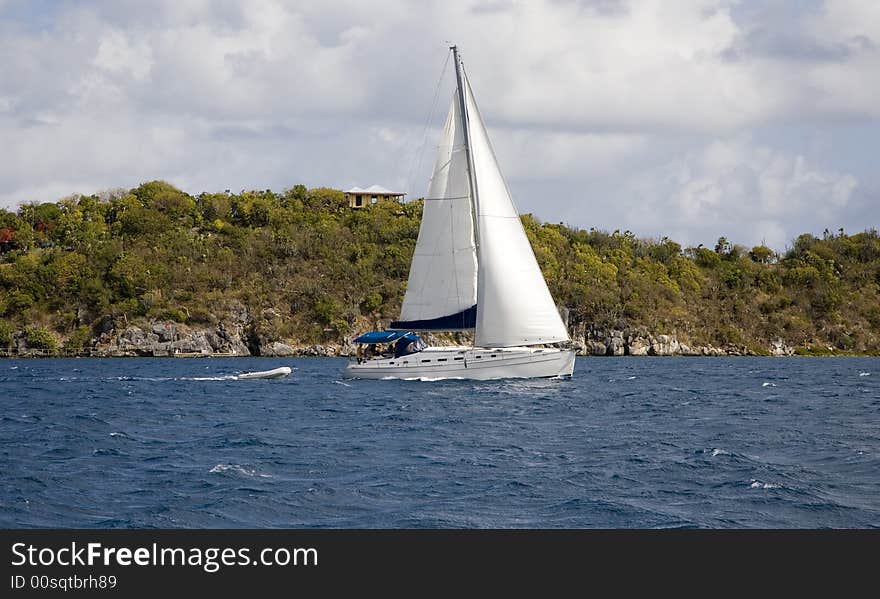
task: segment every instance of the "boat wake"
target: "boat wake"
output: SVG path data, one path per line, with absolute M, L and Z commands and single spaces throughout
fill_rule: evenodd
M 149 377 L 127 376 L 122 376 L 105 378 L 104 380 L 122 381 L 129 382 L 158 382 L 181 381 L 193 381 L 197 382 L 210 381 L 219 381 L 236 380 L 238 375 L 231 374 L 227 375 L 208 376 L 198 377 Z

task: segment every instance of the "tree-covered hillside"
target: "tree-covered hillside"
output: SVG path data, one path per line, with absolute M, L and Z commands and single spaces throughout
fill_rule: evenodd
M 25 204 L 14 213 L 0 209 L 0 347 L 11 345 L 15 336 L 25 336 L 30 347 L 88 347 L 111 324 L 165 321 L 212 328 L 229 319 L 232 312 L 244 312 L 255 337 L 292 343 L 338 343 L 356 332 L 383 325 L 397 316 L 419 227 L 422 202 L 384 202 L 359 210 L 350 210 L 340 190 L 296 186 L 282 193 L 259 191 L 190 195 L 156 180 L 126 192 L 96 196 L 72 196 L 55 203 Z M 523 215 L 523 222 L 555 299 L 568 310 L 571 330 L 580 338 L 589 329 L 640 329 L 656 333 L 672 333 L 690 344 L 740 345 L 762 353 L 776 337 L 806 352 L 880 352 L 880 237 L 875 229 L 856 234 L 825 232 L 822 238 L 802 234 L 782 256 L 763 246 L 745 248 L 720 239 L 714 248 L 683 248 L 671 239 L 642 240 L 629 233 L 579 230 Z

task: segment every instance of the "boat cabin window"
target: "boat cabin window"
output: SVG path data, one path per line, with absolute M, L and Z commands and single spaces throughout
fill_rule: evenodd
M 439 357 L 438 362 L 443 362 L 447 361 L 447 358 L 440 358 Z
M 428 359 L 424 359 L 420 361 L 423 363 L 428 363 L 432 360 Z
M 465 358 L 461 357 L 455 357 L 454 360 L 459 361 L 457 360 L 462 360 Z

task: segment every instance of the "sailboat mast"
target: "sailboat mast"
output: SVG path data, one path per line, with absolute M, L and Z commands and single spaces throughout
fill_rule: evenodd
M 479 248 L 479 228 L 477 216 L 478 212 L 477 208 L 478 202 L 477 184 L 471 151 L 471 143 L 469 127 L 469 118 L 465 96 L 465 77 L 456 45 L 449 47 L 452 51 L 454 60 L 459 103 L 467 161 L 468 178 L 471 191 L 471 209 L 475 246 Z

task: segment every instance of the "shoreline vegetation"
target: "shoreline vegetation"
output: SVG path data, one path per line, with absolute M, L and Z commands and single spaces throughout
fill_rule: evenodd
M 134 188 L 67 197 L 56 202 L 24 204 L 14 211 L 0 209 L 0 357 L 85 356 L 336 356 L 354 353 L 350 340 L 362 331 L 385 328 L 399 311 L 421 218 L 422 201 L 385 201 L 351 210 L 341 190 L 295 186 L 278 194 L 272 190 L 189 194 L 159 180 Z M 668 355 L 703 356 L 743 355 L 880 356 L 880 236 L 875 228 L 849 235 L 843 231 L 799 235 L 782 254 L 763 245 L 747 248 L 720 237 L 714 248 L 682 246 L 669 238 L 641 239 L 630 232 L 587 230 L 543 222 L 529 213 L 521 217 L 540 266 L 581 356 Z M 469 343 L 468 334 L 424 335 L 430 344 Z

